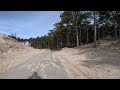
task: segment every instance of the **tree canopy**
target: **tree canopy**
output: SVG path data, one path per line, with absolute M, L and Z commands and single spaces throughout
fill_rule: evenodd
M 17 38 L 17 40 L 21 42 L 24 42 L 28 41 L 31 47 L 42 49 L 46 48 L 55 49 L 59 49 L 64 47 L 68 47 L 71 48 L 83 45 L 94 42 L 97 40 L 103 39 L 108 35 L 109 35 L 115 40 L 119 40 L 120 42 L 120 11 L 84 11 L 64 11 L 64 12 L 60 14 L 60 18 L 61 18 L 60 22 L 56 22 L 54 25 L 54 26 L 53 30 L 49 30 L 48 34 L 43 36 L 34 38 L 24 39 Z M 94 22 L 95 20 L 95 24 Z

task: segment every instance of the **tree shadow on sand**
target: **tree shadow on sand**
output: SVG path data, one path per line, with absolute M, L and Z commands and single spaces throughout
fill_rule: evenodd
M 34 72 L 32 76 L 28 77 L 28 79 L 42 79 L 40 76 L 39 77 L 37 72 Z
M 87 60 L 79 60 L 83 62 L 83 64 L 80 64 L 89 68 L 94 66 L 95 65 L 105 65 L 116 66 L 120 68 L 120 51 L 118 50 L 113 50 L 109 51 L 111 50 L 108 50 L 104 49 L 106 50 L 102 49 L 104 50 L 100 49 L 95 49 L 93 50 L 92 48 L 90 52 L 90 50 L 86 52 L 86 50 L 84 54 L 84 55 L 86 59 Z M 81 54 L 80 52 L 79 54 Z

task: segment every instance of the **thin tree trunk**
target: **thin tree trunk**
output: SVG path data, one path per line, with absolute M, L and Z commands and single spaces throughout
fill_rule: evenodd
M 118 25 L 119 37 L 119 43 L 120 41 L 120 21 L 119 23 L 120 20 L 118 18 Z
M 71 39 L 72 43 L 71 47 L 73 47 L 73 34 L 72 37 L 72 41 Z
M 57 35 L 57 49 L 59 49 L 59 37 Z
M 115 37 L 117 41 L 118 37 L 117 39 L 117 33 L 116 28 L 114 28 L 115 32 Z
M 116 11 L 117 17 L 117 19 L 118 29 L 119 34 L 118 37 L 120 43 L 120 20 L 118 16 L 120 15 L 118 15 L 119 13 L 120 12 Z
M 117 36 L 117 32 L 115 27 L 114 31 L 115 29 L 115 39 L 117 40 L 118 39 Z
M 87 20 L 86 22 L 86 27 L 87 33 L 86 42 L 87 44 L 89 40 L 88 39 L 88 33 L 87 24 Z
M 60 48 L 62 48 L 62 38 L 60 34 Z
M 80 39 L 80 46 L 81 44 L 81 30 L 79 25 L 80 33 L 80 37 L 79 35 Z
M 93 11 L 94 17 L 94 47 L 96 47 L 96 22 L 95 11 Z
M 120 22 L 119 18 L 117 18 L 118 20 L 118 30 L 119 34 L 118 39 L 119 37 L 119 43 L 120 41 L 120 24 L 119 20 Z
M 104 36 L 103 32 L 103 28 L 101 28 L 102 30 L 102 40 Z
M 118 39 L 117 32 L 115 26 L 115 12 L 113 12 L 113 18 L 114 16 L 113 21 L 114 25 L 115 37 L 116 41 Z
M 118 27 L 119 35 L 119 43 L 120 41 L 120 20 L 118 16 L 118 12 L 116 12 L 117 16 Z
M 77 47 L 79 47 L 79 40 L 78 31 L 77 22 L 77 18 L 76 21 L 76 33 L 77 43 Z
M 75 24 L 76 28 L 75 26 L 76 32 L 76 39 L 77 43 L 76 43 L 78 48 L 79 44 L 79 37 L 78 32 L 78 28 L 77 23 L 78 25 L 77 19 L 78 21 L 77 14 L 79 14 L 75 11 L 74 15 L 75 13 L 74 21 L 75 19 Z
M 100 31 L 98 29 L 98 44 L 100 44 Z
M 87 31 L 86 43 L 88 43 L 89 39 L 88 41 L 88 28 Z
M 68 32 L 67 34 L 67 48 L 69 44 L 68 36 Z
M 61 38 L 61 49 L 63 46 L 62 35 Z
M 78 28 L 76 33 L 77 39 L 77 48 L 79 45 L 79 41 L 78 32 Z
M 115 35 L 116 41 L 118 39 L 117 32 L 115 26 L 115 19 L 114 21 L 114 27 Z

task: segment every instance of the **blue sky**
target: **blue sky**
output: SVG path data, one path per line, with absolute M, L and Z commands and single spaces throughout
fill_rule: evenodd
M 62 11 L 0 11 L 0 33 L 9 35 L 12 34 L 16 33 L 17 38 L 18 37 L 25 38 L 35 37 L 45 35 L 47 35 L 49 29 L 50 30 L 54 28 L 54 24 L 60 21 L 60 13 L 62 13 Z

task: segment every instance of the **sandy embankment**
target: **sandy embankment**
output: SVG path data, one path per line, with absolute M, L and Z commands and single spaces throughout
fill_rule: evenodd
M 3 55 L 0 57 L 0 72 L 3 72 L 9 69 L 22 63 L 37 55 L 39 52 L 40 54 L 40 50 L 30 49 L 28 50 L 24 50 L 12 52 L 14 51 L 10 50 L 9 49 L 8 53 L 1 54 Z
M 38 54 L 38 52 L 39 54 L 41 50 L 35 49 L 24 45 L 16 41 L 15 41 L 8 37 L 3 35 L 0 35 L 0 72 L 3 72 L 9 69 L 10 68 L 11 68 L 19 64 L 24 62 L 34 56 Z
M 93 48 L 89 45 L 83 46 L 84 47 L 74 48 L 65 48 L 60 51 L 53 52 L 54 57 L 57 57 L 61 61 L 65 68 L 68 74 L 71 78 L 79 78 L 86 79 L 84 78 L 96 79 L 103 78 L 101 79 L 108 78 L 120 78 L 120 44 L 116 44 L 116 42 L 107 42 L 102 41 L 102 45 L 101 43 L 97 48 Z

